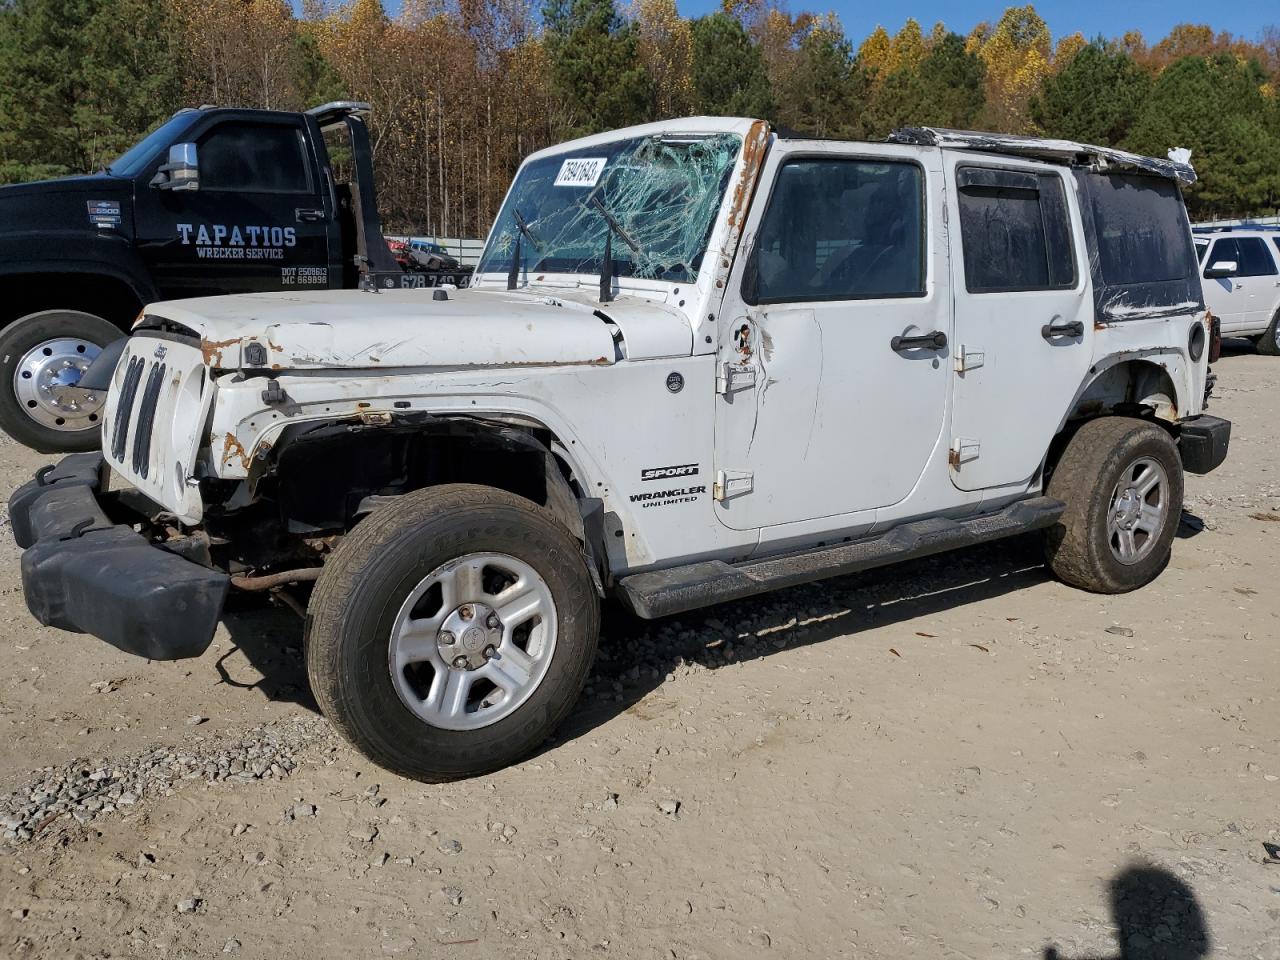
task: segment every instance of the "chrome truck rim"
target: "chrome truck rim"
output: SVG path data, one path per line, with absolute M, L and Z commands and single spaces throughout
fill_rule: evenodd
M 1164 468 L 1154 459 L 1145 457 L 1136 461 L 1126 470 L 1113 490 L 1108 515 L 1108 540 L 1114 556 L 1123 564 L 1134 564 L 1146 558 L 1153 550 L 1166 521 L 1169 505 L 1168 479 Z
M 397 613 L 389 646 L 389 666 L 394 686 L 405 706 L 430 726 L 452 730 L 476 729 L 496 723 L 521 707 L 544 680 L 556 647 L 557 619 L 550 587 L 532 566 L 509 555 L 473 552 L 436 568 L 415 587 Z
M 78 431 L 98 425 L 105 395 L 80 389 L 78 384 L 84 372 L 101 351 L 100 347 L 85 340 L 75 339 L 53 339 L 37 344 L 22 357 L 15 370 L 14 389 L 20 405 L 30 418 L 43 426 L 62 431 Z

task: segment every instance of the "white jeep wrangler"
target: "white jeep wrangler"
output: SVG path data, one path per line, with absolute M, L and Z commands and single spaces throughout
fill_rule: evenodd
M 110 357 L 85 374 L 89 385 L 110 377 L 101 454 L 77 454 L 43 470 L 9 502 L 29 608 L 42 623 L 94 634 L 125 650 L 156 659 L 198 656 L 208 647 L 228 591 L 316 581 L 306 613 L 306 664 L 324 714 L 376 763 L 424 781 L 480 774 L 521 758 L 547 737 L 571 708 L 594 660 L 601 599 L 612 594 L 641 617 L 655 617 L 1032 530 L 1043 530 L 1049 565 L 1065 581 L 1100 593 L 1134 590 L 1166 565 L 1181 511 L 1184 469 L 1206 473 L 1225 459 L 1230 423 L 1204 415 L 1210 342 L 1193 243 L 1178 184 L 1195 178 L 1189 166 L 1070 143 L 914 128 L 879 144 L 784 139 L 759 120 L 693 117 L 594 136 L 531 155 L 511 186 L 470 289 L 262 294 L 157 303 L 147 308 L 112 371 Z

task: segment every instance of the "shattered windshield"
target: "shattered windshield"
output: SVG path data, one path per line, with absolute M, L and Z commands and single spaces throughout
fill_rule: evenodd
M 593 274 L 601 271 L 607 233 L 612 232 L 613 275 L 684 282 L 696 276 L 741 143 L 737 135 L 633 138 L 548 157 L 527 164 L 519 174 L 497 220 L 477 271 L 508 273 L 519 236 L 520 272 Z

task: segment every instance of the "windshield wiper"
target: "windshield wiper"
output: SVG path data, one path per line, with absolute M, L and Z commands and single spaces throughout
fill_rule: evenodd
M 518 232 L 515 240 L 511 264 L 508 275 L 507 284 L 507 290 L 515 290 L 518 283 L 521 258 L 521 236 L 527 238 L 536 251 L 541 252 L 540 246 L 532 233 L 528 224 L 525 219 L 517 209 L 513 208 L 512 213 Z
M 608 302 L 613 299 L 612 288 L 613 270 L 612 247 L 611 239 L 615 233 L 621 238 L 637 257 L 641 255 L 641 249 L 618 222 L 601 200 L 598 194 L 593 194 L 588 203 L 599 211 L 608 226 L 600 274 L 600 302 Z

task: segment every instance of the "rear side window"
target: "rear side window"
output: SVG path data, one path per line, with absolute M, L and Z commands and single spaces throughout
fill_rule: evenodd
M 312 193 L 310 167 L 306 160 L 300 127 L 228 123 L 217 127 L 198 141 L 198 158 L 201 190 L 215 190 L 278 193 Z
M 1142 175 L 1112 174 L 1099 179 L 1092 194 L 1092 204 L 1099 265 L 1104 283 L 1110 286 L 1162 282 L 1187 278 L 1192 241 L 1176 185 L 1170 180 Z
M 1238 268 L 1238 275 L 1247 277 L 1254 276 L 1272 276 L 1277 274 L 1277 268 L 1263 239 L 1254 237 L 1237 237 L 1236 242 L 1239 253 Z
M 1209 246 L 1210 238 L 1193 239 L 1179 187 L 1174 180 L 1139 173 L 1104 171 L 1079 166 L 1072 171 L 1078 185 L 1093 288 L 1096 319 L 1101 322 L 1116 322 L 1145 317 L 1188 315 L 1203 306 L 1198 260 L 1212 264 L 1219 252 Z
M 967 291 L 981 293 L 1070 288 L 1076 283 L 1070 226 L 1062 180 L 1057 175 L 964 166 L 957 170 L 961 230 Z
M 920 167 L 910 162 L 861 159 L 806 159 L 787 162 L 781 167 L 759 230 L 742 293 L 749 304 L 922 296 L 924 292 L 923 202 L 923 175 Z

